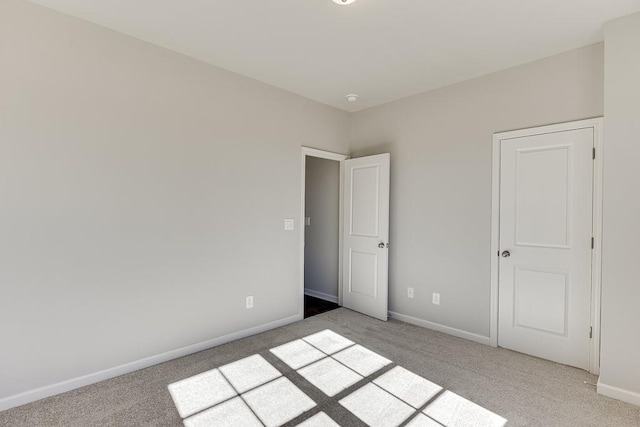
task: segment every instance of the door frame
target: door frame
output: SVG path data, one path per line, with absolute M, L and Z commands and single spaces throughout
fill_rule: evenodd
M 498 331 L 499 309 L 498 305 L 499 287 L 499 277 L 500 207 L 500 190 L 501 142 L 508 139 L 589 128 L 594 130 L 594 139 L 595 157 L 593 167 L 593 182 L 592 235 L 595 241 L 591 261 L 591 305 L 590 312 L 592 332 L 592 337 L 590 345 L 590 356 L 589 371 L 593 374 L 599 374 L 600 359 L 600 325 L 601 281 L 602 237 L 602 203 L 603 159 L 603 117 L 588 119 L 532 128 L 495 133 L 493 137 L 492 170 L 492 208 L 491 231 L 491 271 L 490 342 L 493 347 L 498 347 Z
M 305 251 L 305 235 L 306 227 L 305 222 L 306 214 L 305 210 L 306 196 L 306 161 L 307 157 L 313 157 L 331 160 L 339 162 L 339 212 L 338 265 L 338 304 L 342 307 L 342 281 L 343 261 L 342 257 L 343 253 L 343 202 L 344 180 L 344 161 L 350 158 L 348 155 L 326 151 L 318 149 L 303 146 L 301 157 L 301 208 L 299 256 L 300 286 L 299 302 L 300 306 L 299 315 L 302 320 L 304 317 L 304 303 Z

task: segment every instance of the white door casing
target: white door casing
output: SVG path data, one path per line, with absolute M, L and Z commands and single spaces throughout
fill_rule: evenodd
M 388 316 L 388 272 L 390 156 L 388 153 L 345 161 L 344 217 L 343 266 L 343 306 L 378 319 L 386 321 Z
M 503 347 L 584 369 L 590 369 L 592 285 L 593 187 L 594 164 L 592 155 L 596 130 L 592 127 L 580 128 L 500 139 L 500 168 L 498 308 L 498 344 Z
M 306 160 L 307 156 L 336 161 L 340 162 L 339 217 L 338 261 L 338 304 L 342 305 L 342 287 L 343 237 L 343 211 L 344 169 L 344 163 L 348 156 L 343 154 L 331 152 L 303 146 L 301 160 L 301 209 L 299 233 L 300 238 L 299 255 L 300 284 L 299 295 L 299 311 L 298 316 L 301 321 L 304 317 L 304 297 L 305 255 L 305 232 L 304 219 L 306 215 L 305 211 L 306 193 Z

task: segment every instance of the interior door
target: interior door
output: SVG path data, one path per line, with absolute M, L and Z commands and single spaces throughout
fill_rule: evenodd
M 389 226 L 389 200 L 390 154 L 381 154 L 372 156 L 347 160 L 345 162 L 344 223 L 343 302 L 343 306 L 370 316 L 386 321 L 388 313 L 388 276 Z
M 501 141 L 500 198 L 499 329 L 498 338 L 500 346 L 579 368 L 589 369 L 590 345 L 590 332 L 593 171 L 594 128 L 584 128 L 508 139 Z

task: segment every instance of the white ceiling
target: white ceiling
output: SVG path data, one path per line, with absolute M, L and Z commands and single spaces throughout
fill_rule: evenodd
M 603 22 L 640 10 L 640 0 L 359 0 L 348 6 L 337 5 L 329 0 L 32 0 L 37 3 L 167 48 L 341 109 L 355 111 L 598 42 L 603 40 Z M 349 104 L 344 97 L 352 92 L 360 95 L 357 103 Z

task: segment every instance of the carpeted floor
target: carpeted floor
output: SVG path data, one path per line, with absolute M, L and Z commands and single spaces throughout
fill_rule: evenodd
M 291 369 L 270 353 L 270 349 L 325 329 L 330 329 L 359 344 L 363 345 L 403 367 L 506 418 L 509 426 L 640 426 L 640 408 L 597 395 L 593 387 L 583 382 L 595 383 L 597 378 L 587 372 L 502 349 L 493 348 L 393 320 L 385 323 L 341 308 L 287 326 L 60 395 L 0 413 L 0 426 L 181 426 L 182 422 L 167 388 L 170 384 L 254 354 L 260 354 L 316 402 L 319 408 L 343 426 L 364 426 L 361 421 L 298 375 L 290 375 Z
M 339 405 L 371 427 L 439 427 L 445 426 L 468 427 L 482 426 L 491 427 L 503 427 L 507 420 L 399 366 L 395 366 L 392 361 L 330 330 L 327 329 L 270 349 L 270 352 L 292 369 L 277 369 L 262 355 L 256 354 L 169 385 L 169 390 L 186 427 L 265 427 L 290 426 L 305 427 L 341 427 L 306 394 L 310 390 L 318 389 L 324 393 L 322 407 L 338 411 Z M 299 386 L 294 384 L 296 375 Z M 307 382 L 315 386 L 309 389 Z

